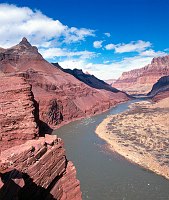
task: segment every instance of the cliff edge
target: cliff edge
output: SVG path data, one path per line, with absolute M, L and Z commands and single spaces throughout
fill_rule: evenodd
M 21 77 L 8 77 L 0 76 L 0 91 L 1 95 L 0 106 L 1 110 L 0 111 L 1 118 L 0 123 L 0 152 L 1 150 L 0 159 L 0 199 L 11 200 L 28 200 L 32 199 L 41 200 L 41 199 L 48 200 L 81 200 L 80 184 L 76 177 L 76 170 L 72 162 L 67 160 L 62 140 L 56 136 L 45 134 L 45 137 L 40 137 L 39 133 L 38 118 L 38 109 L 31 90 L 31 86 Z

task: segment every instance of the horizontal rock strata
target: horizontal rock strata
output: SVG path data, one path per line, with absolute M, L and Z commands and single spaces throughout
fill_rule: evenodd
M 124 91 L 130 94 L 147 94 L 151 90 L 153 85 L 163 76 L 165 76 L 169 75 L 169 55 L 162 57 L 154 58 L 151 63 L 144 67 L 139 69 L 135 69 L 127 72 L 124 72 L 120 78 L 115 81 L 112 85 L 112 86 Z
M 7 200 L 43 200 L 81 200 L 80 184 L 76 177 L 76 170 L 72 162 L 68 161 L 66 157 L 65 150 L 63 146 L 63 141 L 55 136 L 45 134 L 45 137 L 39 137 L 39 110 L 38 105 L 34 98 L 30 85 L 26 83 L 23 78 L 14 76 L 10 77 L 0 76 L 0 96 L 1 94 L 0 103 L 0 199 Z
M 80 184 L 76 177 L 76 172 L 75 168 L 72 163 L 67 161 L 64 148 L 63 147 L 63 141 L 55 136 L 45 135 L 45 137 L 40 138 L 37 140 L 31 140 L 19 146 L 16 146 L 2 152 L 1 155 L 0 169 L 1 173 L 0 190 L 0 195 L 1 199 L 29 199 L 27 200 L 34 199 L 38 200 L 42 199 L 73 200 L 81 200 Z M 14 190 L 15 187 L 18 190 Z M 16 198 L 12 197 L 16 196 Z

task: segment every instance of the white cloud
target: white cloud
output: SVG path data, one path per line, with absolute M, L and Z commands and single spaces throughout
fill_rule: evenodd
M 11 46 L 15 44 L 20 41 L 22 37 L 27 37 L 31 43 L 40 46 L 44 45 L 44 47 L 48 47 L 52 44 L 52 40 L 57 40 L 57 41 L 61 40 L 66 43 L 77 42 L 84 40 L 89 36 L 94 36 L 94 31 L 89 29 L 83 28 L 69 27 L 66 25 L 62 24 L 59 20 L 55 20 L 46 16 L 41 12 L 36 10 L 34 11 L 27 7 L 18 7 L 14 5 L 4 4 L 0 4 L 0 46 L 6 48 Z
M 40 49 L 39 50 L 41 54 L 42 54 L 45 59 L 54 59 L 58 57 L 66 57 L 70 58 L 71 57 L 75 57 L 75 56 L 80 58 L 83 59 L 88 59 L 96 56 L 97 55 L 93 52 L 87 51 L 71 51 L 73 52 L 66 50 L 68 49 L 62 48 L 64 49 L 60 48 L 52 48 L 44 49 L 46 48 L 42 48 Z
M 66 36 L 64 40 L 65 43 L 69 43 L 76 42 L 80 41 L 85 40 L 85 37 L 90 36 L 95 36 L 94 31 L 89 29 L 84 28 L 78 29 L 76 27 L 72 27 L 70 28 L 65 32 L 65 36 Z
M 103 41 L 94 41 L 93 44 L 94 48 L 101 48 L 102 46 Z
M 147 42 L 140 40 L 136 41 L 131 41 L 131 42 L 127 44 L 123 43 L 115 44 L 109 44 L 104 47 L 108 50 L 110 50 L 114 49 L 116 53 L 120 53 L 133 52 L 141 52 L 150 47 L 151 47 L 152 44 L 148 41 Z
M 108 50 L 111 50 L 116 48 L 116 45 L 112 44 L 109 44 L 104 47 Z
M 104 33 L 107 37 L 110 37 L 112 35 L 108 32 Z
M 155 52 L 153 49 L 149 49 L 149 50 L 144 51 L 140 53 L 141 56 L 154 57 L 164 56 L 168 54 L 167 53 L 160 51 Z

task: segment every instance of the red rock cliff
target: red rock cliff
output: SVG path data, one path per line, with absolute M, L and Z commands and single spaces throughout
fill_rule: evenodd
M 129 93 L 130 94 L 146 94 L 150 91 L 152 87 L 158 80 L 160 78 L 163 76 L 165 76 L 169 75 L 169 55 L 167 55 L 167 56 L 155 58 L 152 60 L 151 64 L 148 65 L 140 69 L 138 69 L 132 70 L 128 72 L 124 72 L 121 77 L 112 84 L 112 86 Z
M 64 72 L 46 61 L 42 57 L 38 52 L 37 48 L 30 45 L 30 43 L 24 38 L 19 44 L 13 47 L 6 49 L 1 50 L 0 55 L 0 69 L 1 73 L 14 74 L 18 76 L 22 76 L 26 78 L 27 82 L 31 84 L 35 99 L 39 104 L 40 115 L 40 119 L 52 127 L 62 122 L 71 121 L 78 118 L 83 117 L 97 113 L 101 112 L 120 102 L 125 101 L 129 99 L 124 93 L 120 92 L 112 92 L 104 90 L 95 89 L 83 83 L 73 76 L 69 74 Z
M 55 200 L 82 200 L 79 181 L 76 178 L 76 170 L 72 163 L 66 159 L 65 149 L 64 149 L 62 140 L 56 136 L 46 135 L 43 137 L 39 137 L 38 130 L 38 115 L 30 85 L 25 82 L 23 78 L 19 77 L 2 77 L 0 79 L 0 91 L 1 95 L 0 104 L 1 111 L 0 126 L 0 152 L 1 150 L 0 159 L 0 199 L 9 200 L 28 200 L 32 199 L 41 200 L 41 199 L 48 200 L 50 199 Z
M 26 140 L 33 139 L 37 137 L 39 132 L 37 124 L 37 118 L 38 112 L 35 108 L 33 96 L 31 89 L 31 86 L 25 82 L 23 78 L 17 77 L 0 77 L 0 145 L 0 150 L 6 149 L 14 145 L 15 144 L 20 144 L 26 141 Z

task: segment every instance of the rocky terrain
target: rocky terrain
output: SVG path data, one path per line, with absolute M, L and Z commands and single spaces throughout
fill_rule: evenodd
M 148 93 L 148 97 L 149 95 L 153 100 L 154 101 L 158 101 L 165 98 L 169 97 L 169 76 L 163 76 L 165 77 L 162 77 L 153 85 L 152 90 Z
M 132 70 L 128 72 L 124 72 L 120 78 L 112 84 L 112 86 L 124 91 L 128 93 L 129 94 L 146 94 L 151 91 L 152 87 L 162 76 L 166 76 L 169 75 L 169 55 L 162 57 L 154 58 L 151 63 L 144 67 L 140 69 L 138 69 Z
M 135 104 L 131 106 L 130 110 L 121 114 L 113 115 L 104 120 L 101 124 L 97 127 L 96 132 L 99 136 L 108 142 L 109 146 L 112 150 L 117 152 L 129 160 L 142 166 L 143 167 L 163 176 L 169 179 L 169 148 L 168 150 L 169 142 L 169 136 L 168 138 L 169 130 L 169 98 L 165 98 L 157 103 L 153 104 L 146 102 L 135 103 Z
M 37 125 L 38 119 L 38 110 L 35 106 L 35 104 L 32 91 L 31 90 L 31 86 L 25 82 L 23 78 L 17 77 L 2 77 L 1 75 L 0 80 L 0 135 L 0 150 L 11 147 L 15 144 L 20 144 L 27 140 L 33 139 L 37 137 L 39 133 L 39 129 Z
M 37 48 L 33 46 L 28 42 L 26 38 L 23 38 L 21 42 L 17 45 L 8 49 L 0 49 L 0 70 L 1 74 L 15 75 L 16 76 L 24 77 L 28 83 L 32 85 L 32 89 L 35 99 L 39 105 L 40 120 L 44 122 L 42 125 L 43 129 L 48 125 L 52 128 L 61 123 L 65 123 L 74 120 L 78 118 L 84 117 L 98 113 L 103 111 L 121 102 L 128 100 L 129 98 L 126 94 L 118 91 L 108 91 L 104 89 L 97 89 L 89 86 L 84 83 L 73 76 L 65 72 L 44 60 L 42 56 L 38 52 Z
M 1 97 L 0 102 L 0 159 L 0 199 L 9 200 L 36 200 L 42 200 L 40 199 L 49 200 L 81 200 L 80 184 L 76 177 L 76 170 L 72 162 L 67 160 L 64 147 L 63 146 L 63 141 L 55 135 L 44 134 L 44 137 L 40 137 L 39 130 L 39 110 L 38 105 L 34 98 L 30 85 L 21 77 L 10 76 L 6 77 L 1 75 L 0 80 L 0 93 Z

